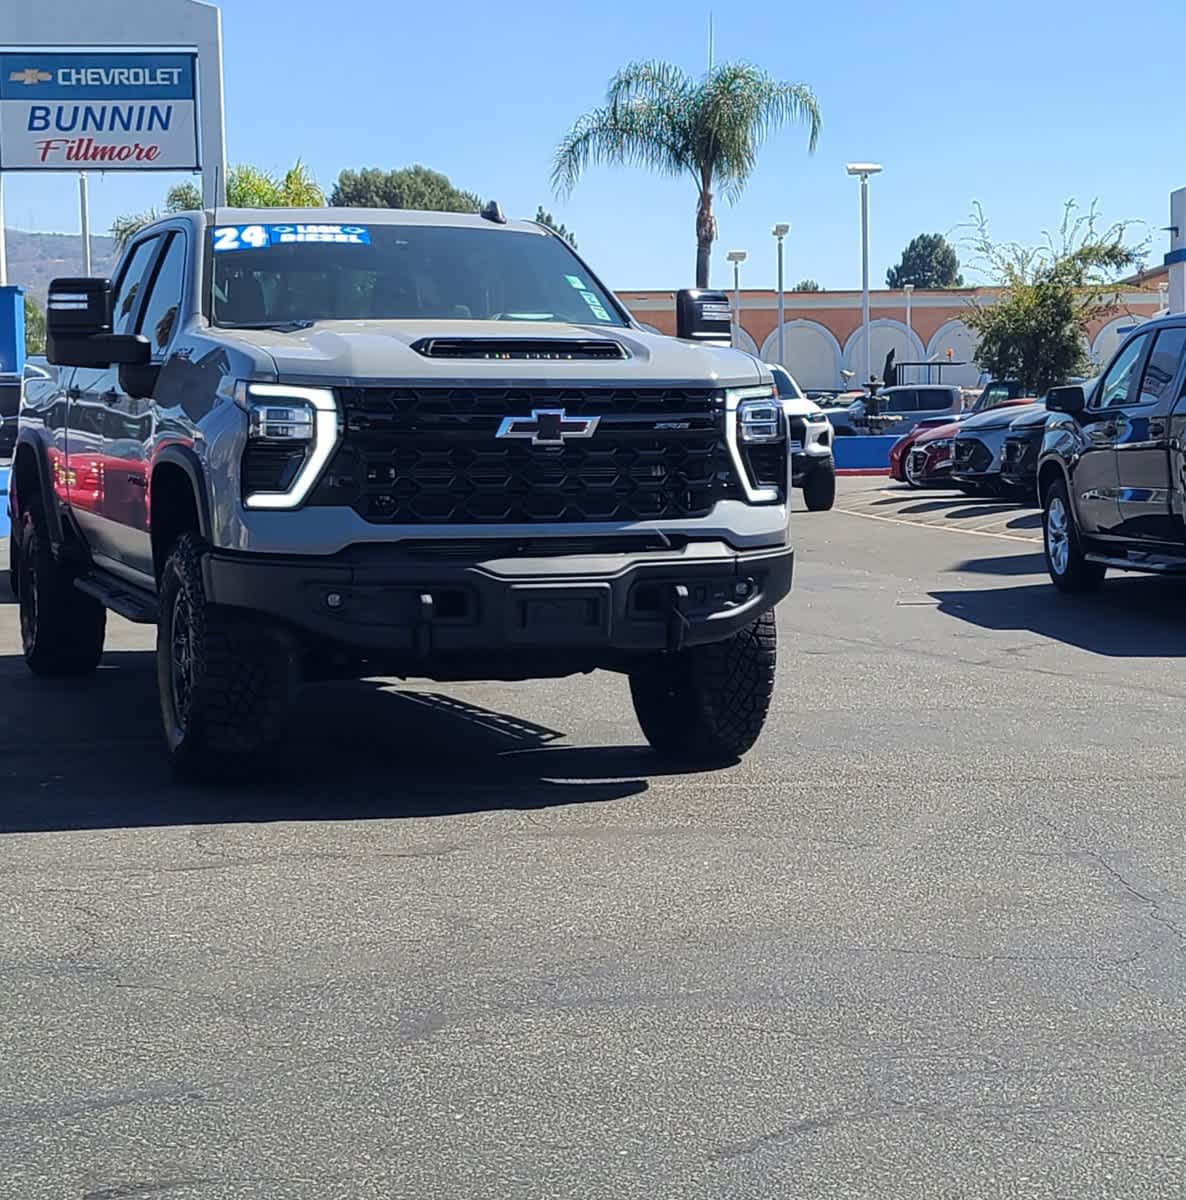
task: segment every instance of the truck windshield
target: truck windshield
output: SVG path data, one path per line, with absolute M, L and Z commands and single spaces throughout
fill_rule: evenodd
M 331 320 L 430 320 L 531 322 L 550 321 L 597 326 L 623 326 L 617 309 L 558 238 L 511 230 L 422 225 L 260 225 L 219 226 L 212 231 L 213 270 L 212 319 L 218 326 L 247 328 Z

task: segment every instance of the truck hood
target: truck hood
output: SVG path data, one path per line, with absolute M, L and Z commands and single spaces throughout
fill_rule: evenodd
M 1045 412 L 1045 404 L 1032 402 L 1028 405 L 1001 405 L 996 408 L 969 418 L 963 422 L 961 432 L 986 432 L 998 429 L 1008 428 L 1014 421 L 1040 411 Z
M 819 405 L 804 397 L 795 397 L 785 396 L 780 399 L 786 416 L 805 416 L 823 411 Z
M 278 380 L 344 386 L 361 383 L 410 380 L 448 383 L 460 380 L 506 385 L 511 382 L 563 384 L 666 384 L 750 386 L 771 381 L 761 364 L 746 353 L 728 348 L 691 343 L 631 328 L 610 329 L 549 322 L 401 321 L 321 321 L 304 330 L 218 328 L 218 338 L 263 352 L 273 359 Z M 619 360 L 586 359 L 564 360 L 541 359 L 429 358 L 411 347 L 426 339 L 525 339 L 542 342 L 573 340 L 618 343 L 627 355 Z
M 1044 427 L 1048 415 L 1045 404 L 1026 407 L 1010 424 L 1010 430 L 1023 430 Z

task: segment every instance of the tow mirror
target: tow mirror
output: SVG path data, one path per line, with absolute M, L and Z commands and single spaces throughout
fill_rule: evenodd
M 1080 415 L 1086 409 L 1086 391 L 1081 385 L 1067 385 L 1053 388 L 1048 393 L 1046 399 L 1046 407 L 1048 411 L 1059 412 L 1074 416 Z
M 724 292 L 696 289 L 685 289 L 676 294 L 677 338 L 726 345 L 732 344 L 732 313 L 728 298 Z
M 104 368 L 113 365 L 146 363 L 151 355 L 148 340 L 140 335 L 112 334 L 112 287 L 109 279 L 68 277 L 53 280 L 48 293 L 46 339 L 46 358 L 55 365 L 95 368 Z

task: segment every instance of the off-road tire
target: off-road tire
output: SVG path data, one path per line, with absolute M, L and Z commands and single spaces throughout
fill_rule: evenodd
M 157 668 L 161 710 L 168 750 L 173 767 L 184 778 L 205 781 L 247 775 L 258 769 L 283 736 L 285 715 L 296 679 L 296 660 L 291 642 L 280 629 L 247 612 L 216 607 L 207 601 L 202 578 L 202 546 L 194 534 L 184 534 L 175 542 L 163 566 L 159 590 Z
M 814 467 L 808 472 L 803 485 L 804 502 L 809 512 L 829 511 L 834 505 L 836 493 L 836 479 L 834 466 Z
M 38 502 L 28 504 L 20 517 L 14 562 L 18 578 L 14 590 L 18 596 L 22 647 L 26 663 L 36 675 L 51 677 L 86 676 L 95 671 L 102 656 L 105 636 L 106 612 L 100 603 L 74 588 L 75 574 L 70 567 L 54 558 L 44 513 Z
M 1059 591 L 1070 594 L 1090 593 L 1100 589 L 1105 579 L 1106 566 L 1086 560 L 1080 534 L 1065 482 L 1060 478 L 1053 481 L 1045 494 L 1042 519 L 1044 556 L 1051 581 Z M 1061 527 L 1059 518 L 1060 510 L 1062 515 Z
M 699 763 L 734 762 L 755 744 L 764 726 L 773 694 L 777 639 L 775 617 L 772 610 L 729 639 L 669 654 L 657 655 L 630 673 L 630 688 L 635 711 L 643 732 L 652 747 L 666 757 Z

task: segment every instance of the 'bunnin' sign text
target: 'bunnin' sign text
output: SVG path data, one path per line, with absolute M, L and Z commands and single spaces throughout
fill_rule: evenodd
M 0 49 L 0 171 L 67 170 L 200 170 L 196 91 L 196 57 L 194 53 L 150 51 L 106 52 L 61 49 L 52 51 Z

